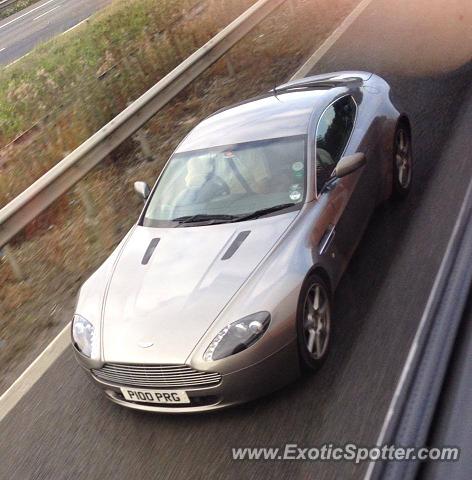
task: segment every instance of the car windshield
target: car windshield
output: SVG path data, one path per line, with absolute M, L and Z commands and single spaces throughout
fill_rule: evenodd
M 163 226 L 170 222 L 182 223 L 235 221 L 246 216 L 256 217 L 271 213 L 280 212 L 287 208 L 299 208 L 305 197 L 306 173 L 306 136 L 289 137 L 224 146 L 209 149 L 174 154 L 168 163 L 149 202 L 143 222 L 144 226 Z

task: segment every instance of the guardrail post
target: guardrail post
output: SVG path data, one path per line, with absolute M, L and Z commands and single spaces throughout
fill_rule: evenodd
M 166 33 L 168 33 L 168 38 L 172 51 L 173 49 L 172 56 L 175 58 L 179 59 L 183 58 L 183 56 L 181 44 L 178 37 L 174 34 L 173 29 Z
M 146 87 L 147 83 L 147 78 L 145 72 L 144 72 L 141 64 L 137 57 L 136 58 L 130 57 L 125 57 L 122 61 L 126 69 L 129 73 L 137 74 L 140 78 L 144 87 Z
M 146 161 L 150 162 L 155 160 L 155 156 L 153 155 L 152 151 L 147 135 L 148 132 L 144 129 L 140 129 L 133 137 L 134 140 L 139 143 L 140 148 Z
M 102 240 L 102 232 L 100 223 L 98 217 L 98 212 L 92 196 L 88 190 L 81 184 L 76 185 L 76 191 L 85 210 L 85 230 L 87 233 L 89 242 L 93 245 L 98 245 L 103 247 Z
M 235 70 L 234 65 L 232 61 L 232 59 L 229 53 L 227 53 L 224 57 L 224 58 L 229 76 L 232 77 L 235 75 Z
M 82 203 L 85 209 L 86 215 L 87 220 L 92 223 L 95 223 L 97 219 L 97 211 L 94 204 L 92 197 L 86 188 L 83 185 L 79 184 L 76 187 L 77 192 Z
M 3 254 L 9 264 L 12 271 L 16 280 L 20 282 L 25 280 L 26 278 L 10 246 L 6 244 L 3 248 Z M 1 249 L 0 252 L 1 254 Z
M 297 15 L 296 14 L 296 12 L 298 5 L 298 0 L 288 0 L 288 5 L 290 10 L 290 14 L 293 16 Z

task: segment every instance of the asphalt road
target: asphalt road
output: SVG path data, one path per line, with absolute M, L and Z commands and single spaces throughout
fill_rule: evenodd
M 419 34 L 424 22 L 441 2 L 433 1 L 412 19 L 386 15 L 391 9 L 389 0 L 374 1 L 314 68 L 313 73 L 345 69 L 362 69 L 374 71 L 392 83 L 395 103 L 409 114 L 412 121 L 416 162 L 413 192 L 402 204 L 386 204 L 376 212 L 336 294 L 334 347 L 322 370 L 268 397 L 234 409 L 197 416 L 163 416 L 131 412 L 107 402 L 100 392 L 91 387 L 67 350 L 0 424 L 0 479 L 52 479 L 257 478 L 344 479 L 361 478 L 367 468 L 365 464 L 290 461 L 280 462 L 236 462 L 231 459 L 231 448 L 243 446 L 283 446 L 289 442 L 304 447 L 320 446 L 324 443 L 373 445 L 377 438 L 412 339 L 419 322 L 472 172 L 470 126 L 472 119 L 471 63 L 465 63 L 462 54 L 434 47 L 434 39 L 442 35 L 446 44 L 446 32 L 431 31 L 431 43 Z M 410 16 L 408 0 L 397 0 L 406 7 L 398 10 Z
M 73 27 L 93 14 L 111 2 L 111 0 L 46 0 L 37 3 L 5 19 L 0 22 L 0 65 L 7 65 L 26 54 L 39 44 Z

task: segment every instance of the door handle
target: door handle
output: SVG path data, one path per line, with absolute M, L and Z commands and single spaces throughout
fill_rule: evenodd
M 331 224 L 330 224 L 323 235 L 319 244 L 319 254 L 322 255 L 328 250 L 331 243 L 335 235 L 335 225 Z

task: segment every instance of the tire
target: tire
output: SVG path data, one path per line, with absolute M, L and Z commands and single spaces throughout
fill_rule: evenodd
M 413 172 L 413 161 L 411 135 L 411 131 L 408 122 L 405 120 L 400 120 L 395 132 L 393 151 L 393 174 L 392 199 L 397 200 L 402 200 L 407 196 L 411 188 Z
M 319 369 L 324 362 L 328 353 L 331 336 L 331 311 L 332 305 L 331 294 L 327 284 L 320 276 L 315 273 L 308 276 L 304 282 L 301 291 L 298 304 L 297 315 L 297 335 L 300 366 L 303 371 L 315 371 Z M 318 300 L 315 299 L 318 294 Z

